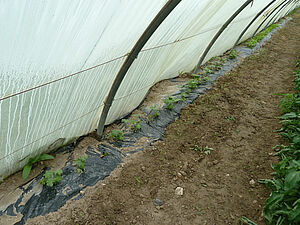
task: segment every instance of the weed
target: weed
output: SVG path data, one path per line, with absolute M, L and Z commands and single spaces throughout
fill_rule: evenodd
M 227 115 L 226 120 L 231 121 L 235 121 L 236 120 L 235 117 L 231 116 L 228 116 Z
M 111 130 L 113 131 L 109 134 L 108 135 L 109 138 L 116 141 L 122 141 L 124 139 L 124 135 L 123 131 L 116 129 L 115 130 Z
M 245 218 L 244 216 L 240 218 L 240 221 L 242 225 L 244 224 L 251 225 L 257 225 L 257 224 L 246 217 Z
M 229 53 L 229 59 L 235 59 L 238 55 L 237 51 L 235 49 L 231 49 Z
M 138 177 L 136 177 L 137 187 L 140 188 L 141 187 L 141 183 L 142 183 L 140 178 Z
M 78 173 L 82 173 L 84 169 L 85 165 L 85 162 L 88 157 L 89 156 L 83 156 L 75 160 L 75 163 L 77 167 L 76 172 Z
M 140 121 L 138 120 L 133 120 L 123 119 L 122 122 L 126 124 L 133 132 L 136 132 L 141 129 Z
M 203 214 L 203 210 L 202 212 L 203 209 L 199 207 L 201 206 L 196 206 L 197 211 L 199 216 Z
M 62 170 L 59 169 L 55 171 L 49 170 L 47 170 L 44 175 L 40 182 L 40 183 L 49 187 L 51 187 L 56 184 L 60 182 L 61 180 Z
M 54 159 L 54 157 L 48 154 L 42 154 L 35 157 L 31 158 L 30 158 L 25 166 L 24 166 L 22 174 L 22 178 L 25 179 L 28 177 L 31 171 L 33 165 L 41 161 L 49 160 Z
M 199 151 L 207 155 L 208 155 L 212 152 L 211 151 L 215 150 L 212 148 L 207 147 L 209 146 L 201 146 L 195 145 L 189 149 L 191 149 L 191 150 L 195 151 Z

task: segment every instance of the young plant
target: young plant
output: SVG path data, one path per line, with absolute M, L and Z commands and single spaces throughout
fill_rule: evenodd
M 199 151 L 207 155 L 208 155 L 212 152 L 211 151 L 215 150 L 212 148 L 207 147 L 209 146 L 201 146 L 195 145 L 189 149 L 191 149 L 191 150 L 195 151 Z
M 108 135 L 109 138 L 115 141 L 122 141 L 124 139 L 124 135 L 123 131 L 116 129 L 115 130 L 111 130 L 113 131 L 109 134 Z
M 205 74 L 213 74 L 214 73 L 211 67 L 209 66 L 207 67 L 205 67 L 204 70 Z
M 235 49 L 231 49 L 229 53 L 229 59 L 235 59 L 238 55 L 237 51 Z
M 140 178 L 138 177 L 136 177 L 137 187 L 140 188 L 141 187 L 141 183 L 142 183 Z
M 158 118 L 160 114 L 158 105 L 155 105 L 150 107 L 151 110 L 149 116 L 148 114 L 148 119 L 151 120 Z
M 25 166 L 24 166 L 22 174 L 22 178 L 25 179 L 28 177 L 31 171 L 33 165 L 41 161 L 49 160 L 54 159 L 54 157 L 48 154 L 42 154 L 35 157 L 31 158 L 30 158 Z
M 75 160 L 75 163 L 77 167 L 76 172 L 78 173 L 82 173 L 84 169 L 85 165 L 85 162 L 88 157 L 89 156 L 83 156 Z
M 257 44 L 260 41 L 266 36 L 273 30 L 279 26 L 277 24 L 273 24 L 271 25 L 263 31 L 258 34 L 251 39 L 248 43 L 248 47 L 250 48 L 254 48 Z
M 181 101 L 181 99 L 174 99 L 174 98 L 170 96 L 169 98 L 168 96 L 168 98 L 164 100 L 165 105 L 166 103 L 167 109 L 172 110 L 174 107 L 174 103 L 179 102 L 177 101 Z
M 40 182 L 40 183 L 49 187 L 54 187 L 52 186 L 60 182 L 62 178 L 61 179 L 62 172 L 63 171 L 59 169 L 55 171 L 49 170 L 46 171 L 41 181 Z
M 133 132 L 136 132 L 141 129 L 140 121 L 136 120 L 132 120 L 124 119 L 121 121 L 126 124 Z
M 189 89 L 195 89 L 197 86 L 197 81 L 194 79 L 192 79 L 188 81 L 187 86 Z

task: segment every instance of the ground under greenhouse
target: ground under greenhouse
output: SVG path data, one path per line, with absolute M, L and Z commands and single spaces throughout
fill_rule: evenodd
M 181 117 L 168 127 L 163 140 L 154 143 L 143 151 L 137 152 L 120 164 L 109 177 L 93 186 L 87 188 L 82 191 L 84 197 L 76 201 L 68 201 L 59 211 L 27 220 L 27 224 L 166 224 L 238 224 L 239 219 L 244 216 L 254 221 L 258 224 L 264 224 L 262 212 L 265 201 L 271 192 L 262 184 L 257 183 L 259 179 L 270 178 L 272 170 L 269 164 L 278 160 L 273 154 L 273 146 L 283 143 L 283 138 L 276 132 L 280 127 L 278 117 L 282 114 L 278 107 L 281 97 L 274 93 L 288 93 L 292 92 L 293 73 L 297 60 L 300 56 L 300 10 L 292 15 L 293 19 L 285 26 L 273 35 L 272 39 L 267 43 L 255 54 L 247 58 L 233 71 L 219 78 L 211 89 L 182 110 Z M 85 137 L 76 148 L 85 149 L 89 146 L 97 146 L 100 142 L 91 137 Z M 179 188 L 184 193 L 175 193 Z M 204 148 L 208 151 L 196 151 Z

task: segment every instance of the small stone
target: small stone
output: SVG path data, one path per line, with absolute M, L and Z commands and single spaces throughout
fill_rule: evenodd
M 185 173 L 187 172 L 182 171 L 179 172 L 184 176 L 188 175 Z
M 226 174 L 226 177 L 229 177 L 230 175 L 231 174 Z
M 255 200 L 254 199 L 253 204 L 256 204 L 257 202 L 257 200 Z
M 218 160 L 214 160 L 213 163 L 213 165 L 216 165 L 220 162 Z
M 181 187 L 177 187 L 175 190 L 175 195 L 182 196 L 183 194 L 184 189 Z
M 141 169 L 143 172 L 146 170 L 145 166 L 142 166 Z
M 153 201 L 153 204 L 156 206 L 162 206 L 164 203 L 161 199 L 157 198 Z
M 249 183 L 252 187 L 253 186 L 255 185 L 255 182 L 252 178 Z

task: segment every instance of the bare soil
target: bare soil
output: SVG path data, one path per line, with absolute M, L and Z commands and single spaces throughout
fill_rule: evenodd
M 294 20 L 290 21 L 284 28 L 277 32 L 269 42 L 256 54 L 247 58 L 233 71 L 220 78 L 215 82 L 214 87 L 182 111 L 181 117 L 168 127 L 163 141 L 159 141 L 142 152 L 137 153 L 128 159 L 109 177 L 96 185 L 85 190 L 85 197 L 77 201 L 70 201 L 62 208 L 56 212 L 40 217 L 28 220 L 26 224 L 181 224 L 238 224 L 240 216 L 245 216 L 259 224 L 264 224 L 262 210 L 264 202 L 271 192 L 258 182 L 259 179 L 271 177 L 270 163 L 278 161 L 273 155 L 272 147 L 284 141 L 279 134 L 274 131 L 280 128 L 278 119 L 280 112 L 278 105 L 281 98 L 273 93 L 287 93 L 292 91 L 293 72 L 297 58 L 300 54 L 300 10 L 293 15 Z M 163 201 L 163 206 L 155 206 L 153 202 L 157 197 Z M 174 193 L 177 187 L 183 187 L 183 195 L 179 196 Z M 202 150 L 206 147 L 213 149 L 205 154 Z M 92 140 L 82 141 L 81 145 L 88 144 Z

